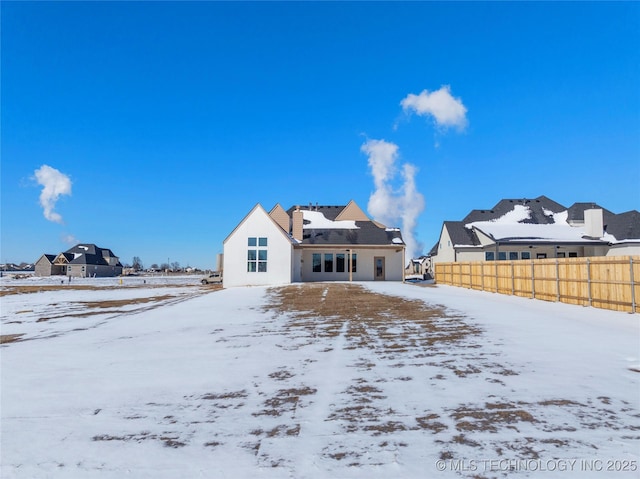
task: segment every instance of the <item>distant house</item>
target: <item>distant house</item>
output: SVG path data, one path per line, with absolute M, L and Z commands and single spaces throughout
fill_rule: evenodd
M 545 258 L 634 255 L 640 254 L 640 213 L 635 210 L 620 214 L 615 214 L 594 203 L 576 203 L 568 208 L 544 196 L 533 199 L 504 199 L 488 210 L 473 210 L 461 221 L 444 221 L 439 240 L 429 253 L 434 263 L 465 261 L 521 260 Z
M 107 277 L 118 276 L 122 274 L 123 267 L 119 260 L 110 249 L 101 248 L 93 244 L 78 244 L 72 248 L 57 255 L 45 254 L 41 256 L 35 264 L 35 276 L 41 276 L 62 275 L 78 277 Z
M 432 279 L 431 256 L 422 256 L 410 260 L 405 269 L 405 277 L 408 278 L 412 277 L 413 278 Z
M 355 202 L 351 201 L 345 206 L 298 206 L 285 210 L 278 204 L 268 213 L 259 203 L 248 213 L 224 241 L 223 271 L 225 287 L 252 285 L 284 284 L 303 281 L 334 281 L 403 280 L 405 244 L 399 229 L 387 227 L 370 219 Z

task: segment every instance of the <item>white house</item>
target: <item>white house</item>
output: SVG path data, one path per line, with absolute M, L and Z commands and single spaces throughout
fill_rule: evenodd
M 286 284 L 303 281 L 356 281 L 383 280 L 402 281 L 404 277 L 404 261 L 405 245 L 399 229 L 387 227 L 370 219 L 354 201 L 344 206 L 322 206 L 294 207 L 286 211 L 278 204 L 268 213 L 259 203 L 252 209 L 224 241 L 223 271 L 225 287 L 252 285 Z
M 568 208 L 543 196 L 533 199 L 503 199 L 490 210 L 473 210 L 461 221 L 444 221 L 439 240 L 430 253 L 433 263 L 465 261 L 520 260 L 562 257 L 619 256 L 640 254 L 640 213 L 634 210 L 617 215 L 593 203 L 576 203 Z

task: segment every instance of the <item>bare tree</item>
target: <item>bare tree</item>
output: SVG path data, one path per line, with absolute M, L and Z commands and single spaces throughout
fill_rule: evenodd
M 132 266 L 135 271 L 140 271 L 143 269 L 143 265 L 141 260 L 138 256 L 134 256 L 132 262 Z

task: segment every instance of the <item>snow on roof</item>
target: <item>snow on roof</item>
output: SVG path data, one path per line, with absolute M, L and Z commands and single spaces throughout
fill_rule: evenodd
M 404 244 L 403 240 L 400 238 L 396 237 L 392 239 L 392 243 L 397 244 Z
M 338 220 L 336 221 L 327 219 L 323 213 L 316 211 L 302 210 L 303 214 L 303 220 L 310 222 L 303 225 L 303 229 L 359 229 L 354 220 Z
M 531 212 L 528 205 L 515 205 L 513 209 L 500 217 L 489 221 L 478 221 L 466 224 L 465 227 L 470 229 L 476 228 L 496 240 L 513 239 L 529 239 L 578 242 L 589 242 L 595 239 L 585 238 L 585 231 L 583 227 L 572 226 L 567 223 L 568 211 L 563 211 L 556 213 L 545 211 L 546 216 L 553 216 L 554 224 L 534 224 L 521 222 L 531 218 Z M 609 241 L 615 241 L 615 237 L 606 233 L 602 238 Z

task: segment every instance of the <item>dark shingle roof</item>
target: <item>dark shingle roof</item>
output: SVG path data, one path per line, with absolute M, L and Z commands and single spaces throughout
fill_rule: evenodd
M 376 226 L 372 221 L 356 221 L 357 229 L 304 229 L 302 244 L 305 245 L 392 245 L 394 238 L 398 238 L 402 240 L 401 232 L 397 229 L 389 230 Z M 399 245 L 405 243 L 398 243 Z
M 567 209 L 568 213 L 567 221 L 572 222 L 579 222 L 584 221 L 584 211 L 590 209 L 603 209 L 603 219 L 605 224 L 607 224 L 609 219 L 613 216 L 615 216 L 615 214 L 608 210 L 602 207 L 595 203 L 582 202 L 580 203 L 574 203 L 571 207 Z
M 324 206 L 316 205 L 299 205 L 301 210 L 313 211 L 317 211 L 323 214 L 327 219 L 332 221 L 345 209 L 345 205 Z M 293 206 L 286 211 L 291 218 L 293 211 L 296 211 L 296 206 Z
M 627 212 L 616 215 L 612 215 L 606 223 L 606 232 L 614 236 L 618 241 L 634 239 L 636 240 L 640 240 L 640 213 L 636 210 L 632 210 Z
M 387 229 L 379 227 L 372 221 L 355 221 L 357 229 L 337 229 L 321 228 L 314 229 L 304 228 L 303 235 L 302 245 L 392 245 L 395 238 L 402 240 L 402 243 L 394 243 L 400 245 L 404 244 L 401 233 L 398 229 Z M 319 205 L 299 205 L 301 210 L 318 212 L 323 214 L 328 220 L 333 221 L 347 207 L 344 205 L 335 206 Z M 293 211 L 297 210 L 295 205 L 287 210 L 287 213 L 291 218 Z M 307 225 L 311 223 L 305 219 L 304 224 Z
M 481 244 L 475 232 L 471 228 L 466 228 L 464 222 L 447 221 L 443 223 L 447 229 L 453 245 L 459 246 L 457 245 L 476 246 Z
M 110 249 L 102 248 L 98 247 L 94 244 L 79 244 L 62 253 L 69 259 L 70 264 L 97 265 L 109 265 L 105 258 L 114 258 L 115 256 Z M 115 266 L 122 266 L 119 260 Z
M 549 224 L 554 223 L 553 218 L 545 214 L 545 210 L 555 213 L 568 209 L 560 204 L 544 196 L 539 196 L 538 198 L 532 199 L 504 199 L 500 201 L 490 210 L 473 210 L 461 221 L 465 224 L 478 221 L 489 221 L 503 216 L 514 209 L 514 206 L 518 204 L 528 206 L 531 213 L 531 217 L 523 221 L 523 223 L 542 224 Z

